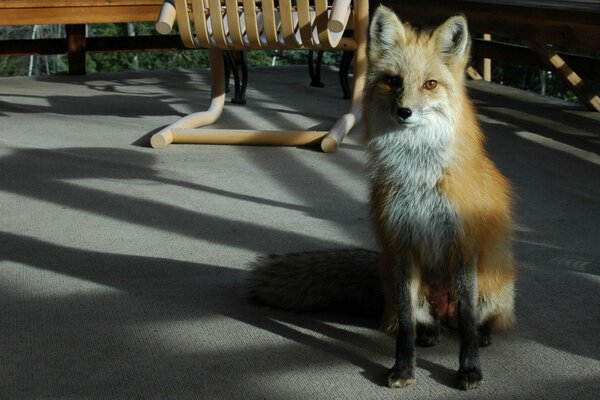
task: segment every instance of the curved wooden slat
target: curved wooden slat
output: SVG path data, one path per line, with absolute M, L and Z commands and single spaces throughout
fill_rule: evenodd
M 223 17 L 221 11 L 221 5 L 220 1 L 209 1 L 210 24 L 212 29 L 212 36 L 214 40 L 217 47 L 223 49 L 227 49 L 226 33 L 224 32 Z
M 185 46 L 189 48 L 193 48 L 197 47 L 193 36 L 190 24 L 190 20 L 188 12 L 187 1 L 185 0 L 176 0 L 177 20 L 178 25 L 181 39 Z
M 275 9 L 273 0 L 261 0 L 262 11 L 263 25 L 263 31 L 264 39 L 266 39 L 266 43 L 267 47 L 277 47 L 279 44 L 277 29 L 277 22 L 275 18 Z
M 193 0 L 192 5 L 194 24 L 197 39 L 202 47 L 208 48 L 212 47 L 208 30 L 206 19 L 207 18 L 206 13 L 205 4 L 203 0 Z
M 238 0 L 226 0 L 226 16 L 228 24 L 229 32 L 229 36 L 231 40 L 233 46 L 237 48 L 242 48 L 244 45 L 241 32 L 240 25 L 240 16 L 238 6 Z
M 300 34 L 301 44 L 302 47 L 311 47 L 312 43 L 312 28 L 310 11 L 309 0 L 297 0 L 298 26 L 298 30 Z
M 245 26 L 246 26 L 246 37 L 250 48 L 258 49 L 262 47 L 257 21 L 256 5 L 254 0 L 243 0 L 243 4 L 244 10 L 243 10 Z
M 330 47 L 330 39 L 328 27 L 328 0 L 314 0 L 315 4 L 315 8 L 316 16 L 315 14 L 314 26 L 316 27 L 317 35 L 319 43 L 314 44 L 325 47 Z
M 281 23 L 281 34 L 285 48 L 295 48 L 300 44 L 296 41 L 295 34 L 295 29 L 296 27 L 294 21 L 291 0 L 279 0 L 279 4 Z

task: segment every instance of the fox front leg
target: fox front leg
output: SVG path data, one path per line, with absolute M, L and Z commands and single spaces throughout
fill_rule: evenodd
M 407 261 L 396 265 L 395 281 L 396 285 L 398 329 L 396 339 L 395 364 L 389 371 L 387 378 L 387 383 L 390 388 L 398 388 L 407 386 L 415 382 L 415 377 L 416 355 L 415 348 L 415 321 L 412 300 L 411 290 L 414 286 L 412 283 L 413 276 L 412 267 Z
M 469 262 L 462 261 L 459 265 L 456 277 L 456 286 L 458 305 L 458 319 L 460 342 L 459 369 L 457 373 L 456 385 L 459 389 L 468 390 L 477 388 L 482 380 L 482 374 L 480 366 L 479 351 L 479 343 L 477 309 L 478 298 L 477 277 L 477 263 L 475 259 Z

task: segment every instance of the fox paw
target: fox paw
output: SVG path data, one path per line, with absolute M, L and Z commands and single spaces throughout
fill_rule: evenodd
M 388 387 L 393 388 L 402 388 L 407 386 L 415 382 L 414 374 L 415 373 L 408 369 L 401 369 L 393 368 L 389 370 L 387 377 L 387 383 Z
M 474 368 L 466 370 L 462 369 L 458 369 L 456 380 L 456 388 L 463 390 L 471 390 L 477 388 L 480 384 L 483 378 L 480 368 Z

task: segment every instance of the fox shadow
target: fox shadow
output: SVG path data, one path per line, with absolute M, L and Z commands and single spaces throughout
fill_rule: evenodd
M 46 324 L 44 334 L 50 336 L 80 337 L 106 335 L 126 320 L 128 324 L 168 323 L 172 321 L 202 319 L 217 315 L 239 321 L 313 350 L 319 362 L 328 364 L 342 359 L 363 369 L 362 376 L 381 386 L 387 368 L 371 358 L 361 355 L 362 351 L 376 352 L 381 357 L 393 354 L 392 340 L 381 335 L 367 336 L 347 330 L 344 326 L 357 326 L 375 329 L 377 321 L 373 318 L 325 313 L 294 313 L 256 305 L 245 291 L 246 271 L 225 267 L 149 257 L 113 254 L 67 247 L 29 237 L 0 232 L 0 244 L 4 249 L 3 260 L 14 264 L 16 268 L 25 266 L 96 284 L 111 289 L 107 294 L 72 295 L 65 298 L 41 297 L 27 300 L 27 322 L 18 323 L 17 330 L 6 330 L 3 334 L 7 343 L 17 339 L 19 332 L 28 331 L 20 341 L 38 340 L 36 332 L 41 320 L 50 320 L 54 323 Z M 105 345 L 91 350 L 83 341 L 68 342 L 50 341 L 43 347 L 31 346 L 25 356 L 18 348 L 8 347 L 4 356 L 22 363 L 23 357 L 47 361 L 45 368 L 63 370 L 67 377 L 73 368 L 100 371 L 110 377 L 119 372 L 97 361 L 95 354 L 106 350 Z M 170 368 L 183 369 L 206 362 L 202 353 L 178 361 L 156 357 L 157 369 Z M 238 379 L 252 381 L 251 375 L 261 371 L 248 371 L 239 363 L 230 363 L 241 355 L 232 350 L 232 354 L 212 355 L 226 361 Z M 429 371 L 434 379 L 446 384 L 450 381 L 452 372 L 420 358 L 418 364 Z M 12 314 L 23 300 L 21 294 L 8 289 L 0 301 L 6 313 Z M 287 369 L 303 367 L 292 349 L 287 356 L 275 358 L 277 365 L 258 367 Z M 127 348 L 132 352 L 145 352 L 151 349 L 133 348 L 128 343 L 110 343 L 112 349 Z M 72 365 L 67 357 L 51 357 L 52 354 L 81 354 L 81 359 Z M 131 297 L 142 301 L 135 307 L 126 307 Z M 17 369 L 14 376 L 17 381 L 23 379 L 26 372 Z M 120 309 L 120 315 L 106 312 L 113 307 Z M 126 378 L 130 385 L 139 378 L 133 375 Z M 84 387 L 91 384 L 84 379 L 76 385 Z M 112 334 L 112 341 L 124 340 Z M 97 332 L 98 326 L 106 326 Z M 122 357 L 134 357 L 126 353 Z

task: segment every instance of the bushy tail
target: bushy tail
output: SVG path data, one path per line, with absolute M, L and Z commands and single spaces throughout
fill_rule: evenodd
M 363 249 L 340 249 L 265 256 L 255 261 L 249 280 L 249 288 L 252 296 L 262 303 L 286 309 L 301 311 L 344 311 L 355 315 L 370 316 L 380 316 L 384 302 L 383 292 L 377 276 L 377 269 L 381 257 L 379 253 Z

